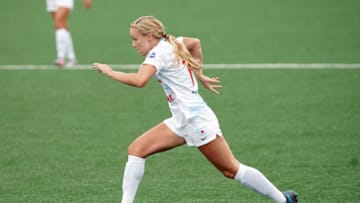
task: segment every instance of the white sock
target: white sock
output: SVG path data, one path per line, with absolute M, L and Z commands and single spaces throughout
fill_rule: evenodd
M 65 58 L 66 48 L 67 34 L 67 30 L 63 28 L 59 29 L 58 28 L 55 32 L 56 46 L 57 55 L 57 59 L 63 59 Z
M 67 29 L 66 32 L 66 38 L 65 36 L 66 42 L 66 56 L 69 62 L 70 61 L 75 61 L 76 59 L 75 53 L 73 45 L 72 36 L 71 38 L 71 34 Z
M 137 190 L 139 184 L 142 178 L 144 173 L 145 163 L 145 159 L 139 157 L 128 155 L 128 160 L 126 164 L 123 180 L 122 189 L 122 199 L 121 203 L 132 203 L 135 197 Z
M 279 203 L 283 203 L 287 202 L 283 194 L 259 171 L 257 169 L 247 166 L 243 164 L 240 164 L 240 167 L 234 179 L 239 181 L 244 185 L 263 195 L 267 196 L 274 200 L 275 202 Z

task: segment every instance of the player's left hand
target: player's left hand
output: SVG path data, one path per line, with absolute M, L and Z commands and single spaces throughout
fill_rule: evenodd
M 220 84 L 219 86 L 220 82 L 220 81 L 218 77 L 213 77 L 211 78 L 201 74 L 200 76 L 199 74 L 199 79 L 200 81 L 206 89 L 210 90 L 211 92 L 217 95 L 219 95 L 220 94 L 218 90 L 217 89 L 222 87 Z
M 91 0 L 83 0 L 83 4 L 84 8 L 89 9 L 90 9 L 92 3 Z

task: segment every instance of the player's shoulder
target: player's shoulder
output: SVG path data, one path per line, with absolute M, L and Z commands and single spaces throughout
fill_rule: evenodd
M 153 48 L 152 51 L 156 52 L 163 55 L 167 55 L 170 51 L 171 53 L 173 49 L 172 45 L 165 40 L 161 40 L 159 44 L 158 42 L 158 45 Z
M 183 36 L 179 36 L 175 38 L 176 40 L 182 43 L 184 42 L 184 37 Z
M 164 57 L 165 56 L 169 54 L 169 51 L 170 47 L 168 47 L 165 43 L 161 42 L 160 43 L 150 50 L 147 56 L 145 57 L 148 59 L 163 59 Z

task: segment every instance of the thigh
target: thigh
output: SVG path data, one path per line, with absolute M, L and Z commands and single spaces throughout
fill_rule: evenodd
M 63 7 L 59 7 L 56 11 L 54 15 L 54 20 L 55 26 L 57 29 L 64 28 L 68 29 L 68 27 L 67 20 L 70 13 L 70 12 L 69 8 Z
M 233 155 L 231 150 L 228 144 L 223 136 L 217 136 L 215 140 L 205 145 L 198 147 L 198 148 L 205 157 L 218 169 L 223 172 L 226 172 L 232 174 L 236 173 L 239 167 L 239 163 Z
M 128 150 L 128 154 L 144 158 L 152 154 L 159 152 L 168 150 L 184 144 L 185 144 L 185 140 L 181 137 L 175 134 L 166 124 L 162 122 L 144 133 L 140 136 L 130 145 Z

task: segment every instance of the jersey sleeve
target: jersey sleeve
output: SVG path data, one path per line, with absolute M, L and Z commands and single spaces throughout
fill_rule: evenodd
M 143 64 L 147 64 L 152 65 L 156 68 L 157 73 L 159 72 L 164 65 L 164 61 L 162 60 L 161 53 L 155 49 L 153 50 L 151 50 L 144 60 Z

